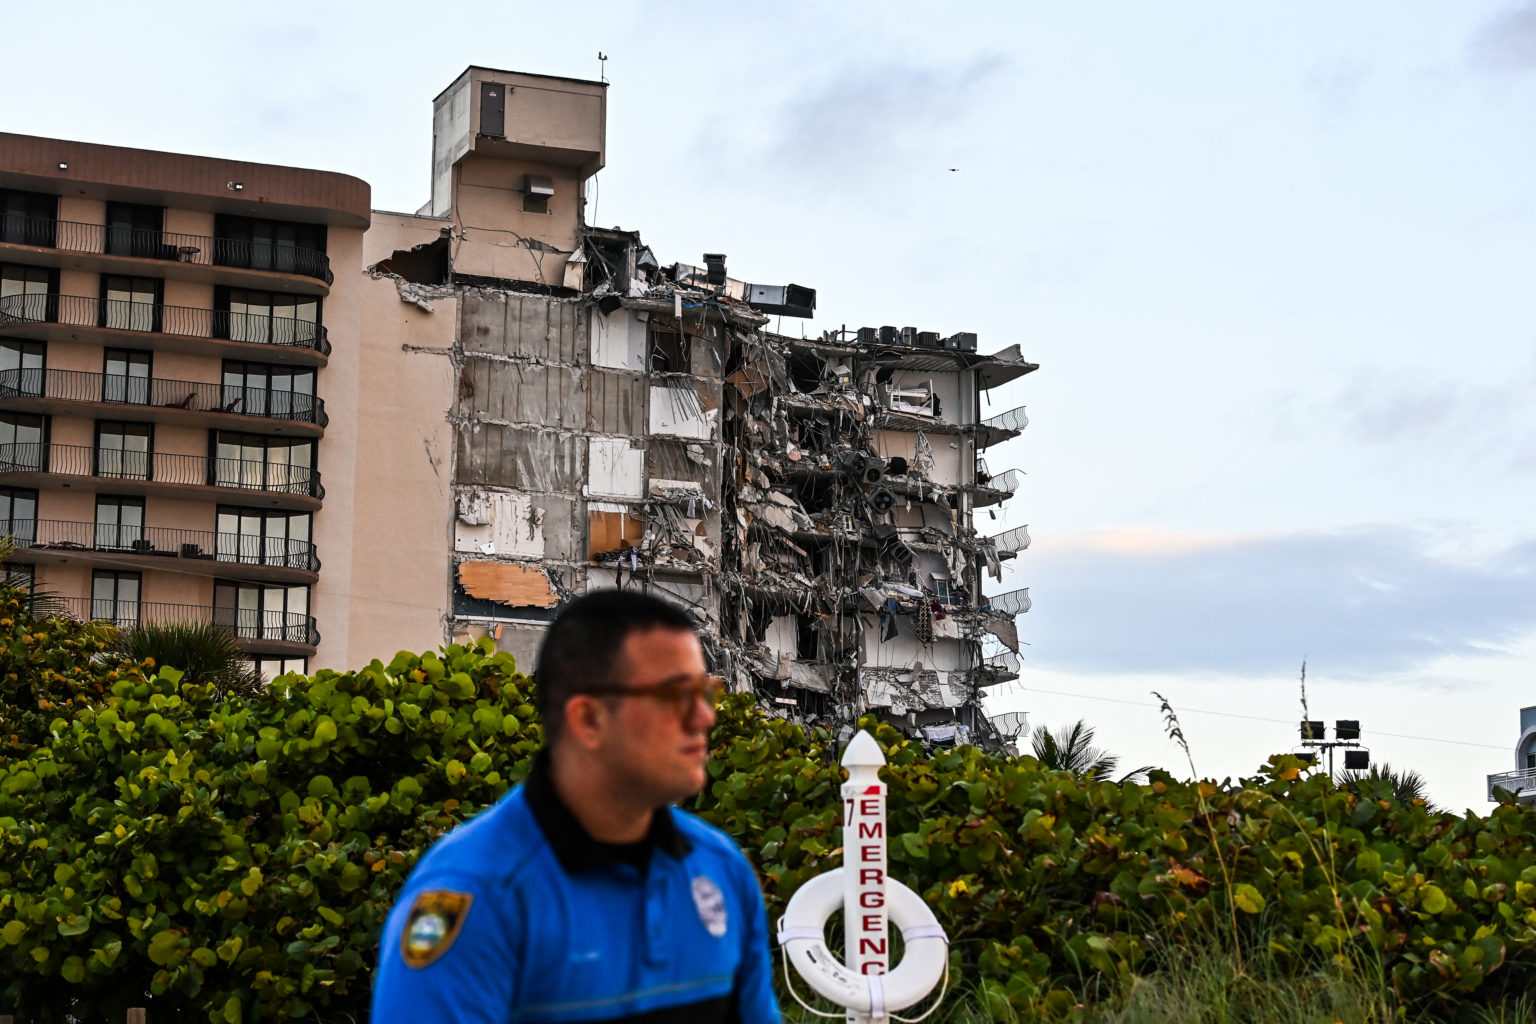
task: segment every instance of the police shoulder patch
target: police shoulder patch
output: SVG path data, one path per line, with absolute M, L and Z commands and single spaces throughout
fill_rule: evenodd
M 422 968 L 432 963 L 450 948 L 462 927 L 473 899 L 472 894 L 446 890 L 427 890 L 417 895 L 407 916 L 400 941 L 401 954 L 405 963 L 411 968 Z
M 707 876 L 700 875 L 693 878 L 691 884 L 691 893 L 701 922 L 709 934 L 717 939 L 722 937 L 728 932 L 728 917 L 724 896 L 717 884 Z

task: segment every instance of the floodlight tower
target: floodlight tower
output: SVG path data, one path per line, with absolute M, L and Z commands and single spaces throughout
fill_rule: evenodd
M 1367 770 L 1370 766 L 1369 752 L 1360 741 L 1360 725 L 1358 720 L 1336 720 L 1334 728 L 1335 737 L 1332 741 L 1325 738 L 1326 731 L 1324 722 L 1319 720 L 1302 720 L 1300 724 L 1300 734 L 1302 745 L 1310 749 L 1306 752 L 1296 755 L 1303 761 L 1316 762 L 1319 750 L 1327 751 L 1329 774 L 1333 775 L 1335 770 L 1334 751 L 1339 748 L 1344 748 L 1344 766 L 1346 770 Z

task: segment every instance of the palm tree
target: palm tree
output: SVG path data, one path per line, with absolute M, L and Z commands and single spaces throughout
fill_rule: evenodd
M 141 624 L 119 631 L 112 648 L 114 654 L 137 663 L 151 658 L 156 666 L 171 666 L 183 671 L 182 682 L 209 686 L 220 692 L 248 696 L 258 693 L 263 687 L 261 676 L 229 631 L 212 623 Z
M 1419 773 L 1412 769 L 1396 770 L 1387 761 L 1377 765 L 1372 765 L 1368 770 L 1352 769 L 1341 770 L 1334 779 L 1339 788 L 1349 790 L 1358 796 L 1389 800 L 1402 804 L 1422 803 L 1429 814 L 1438 813 L 1438 808 L 1428 799 L 1426 779 Z
M 1034 756 L 1046 768 L 1069 772 L 1080 777 L 1106 778 L 1112 775 L 1119 766 L 1119 758 L 1091 745 L 1096 731 L 1082 719 L 1054 731 L 1044 726 L 1037 727 L 1031 734 L 1031 744 Z M 1124 774 L 1117 781 L 1122 783 L 1132 781 L 1152 770 L 1152 766 L 1142 766 Z

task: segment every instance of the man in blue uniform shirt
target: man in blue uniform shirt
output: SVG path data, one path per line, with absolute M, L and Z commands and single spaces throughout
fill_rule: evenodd
M 689 618 L 675 606 L 641 594 L 609 590 L 590 593 L 567 606 L 546 633 L 535 675 L 547 742 L 525 783 L 432 847 L 415 867 L 385 925 L 374 990 L 373 1023 L 573 1024 L 577 1022 L 778 1022 L 764 909 L 755 873 L 732 841 L 721 832 L 671 805 L 701 791 L 720 680 L 707 674 L 702 649 Z

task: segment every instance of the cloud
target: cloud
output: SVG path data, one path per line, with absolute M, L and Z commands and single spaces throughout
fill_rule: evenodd
M 987 53 L 964 60 L 930 64 L 890 58 L 863 61 L 822 76 L 806 76 L 806 86 L 777 100 L 766 96 L 753 105 L 745 122 L 734 114 L 728 149 L 741 173 L 807 193 L 868 191 L 875 182 L 917 176 L 952 188 L 960 186 L 947 169 L 966 162 L 955 154 L 969 144 L 955 132 L 979 111 L 989 110 L 996 97 L 995 81 L 1009 65 L 1001 55 Z M 717 121 L 693 142 L 694 151 L 715 162 L 722 149 L 721 126 Z
M 1504 379 L 1494 383 L 1455 379 L 1447 375 L 1444 367 L 1399 369 L 1379 367 L 1358 370 L 1345 378 L 1330 392 L 1321 394 L 1292 391 L 1275 398 L 1273 426 L 1278 436 L 1291 437 L 1308 434 L 1341 435 L 1357 443 L 1372 446 L 1411 445 L 1419 452 L 1451 445 L 1458 459 L 1507 470 L 1528 468 L 1536 459 L 1536 425 L 1529 416 L 1529 396 L 1536 387 L 1536 366 L 1529 365 L 1512 370 Z
M 1494 71 L 1519 72 L 1536 69 L 1536 3 L 1524 2 L 1510 7 L 1491 18 L 1473 35 L 1468 48 L 1468 58 L 1473 65 Z
M 1000 56 L 986 53 L 956 66 L 925 66 L 893 61 L 876 61 L 847 68 L 788 101 L 779 109 L 777 130 L 765 148 L 770 159 L 789 165 L 828 165 L 882 158 L 910 144 L 931 139 L 931 129 L 962 120 L 986 99 L 987 86 L 1006 64 Z M 945 159 L 943 152 L 929 155 L 936 165 Z
M 1304 657 L 1338 677 L 1410 670 L 1437 659 L 1502 654 L 1536 627 L 1536 539 L 1513 545 L 1482 561 L 1454 561 L 1432 553 L 1442 539 L 1427 532 L 1373 525 L 1332 532 L 1211 536 L 1118 531 L 1060 538 L 1040 537 L 1028 556 L 1033 609 L 1021 624 L 1023 637 L 1031 641 L 1031 661 L 1043 668 L 1073 672 L 1293 674 Z

